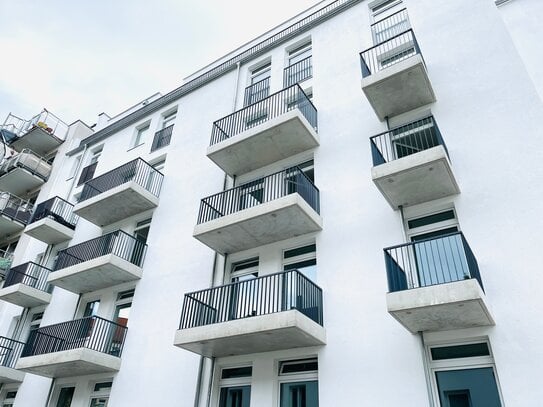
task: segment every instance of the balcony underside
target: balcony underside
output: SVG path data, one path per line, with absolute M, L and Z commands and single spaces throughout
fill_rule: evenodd
M 120 369 L 121 359 L 117 357 L 85 348 L 78 348 L 76 349 L 25 357 L 21 357 L 16 365 L 17 369 L 46 377 L 55 378 L 78 376 L 93 374 L 115 372 Z
M 44 179 L 23 168 L 17 167 L 12 169 L 8 172 L 0 176 L 0 191 L 7 191 L 15 195 L 24 195 L 28 192 L 33 190 L 41 186 L 45 183 Z
M 109 254 L 94 259 L 52 272 L 48 275 L 48 282 L 54 285 L 78 294 L 90 292 L 128 282 L 138 280 L 142 277 L 142 269 L 139 267 L 115 255 Z
M 47 217 L 30 224 L 26 227 L 25 232 L 28 235 L 48 244 L 57 244 L 71 239 L 74 234 L 74 230 Z
M 297 108 L 282 115 L 211 146 L 207 150 L 207 156 L 230 176 L 243 174 L 316 147 L 319 145 L 318 135 L 307 120 Z
M 405 207 L 460 193 L 460 190 L 456 181 L 445 150 L 442 145 L 431 148 L 372 168 L 372 180 L 394 210 L 401 205 Z
M 24 229 L 25 225 L 17 221 L 12 220 L 11 218 L 0 213 L 0 236 L 10 235 L 18 232 Z
M 30 308 L 42 305 L 49 304 L 52 295 L 42 290 L 37 289 L 21 283 L 17 283 L 7 287 L 0 289 L 0 300 L 1 300 L 15 304 L 25 308 Z
M 15 383 L 20 383 L 24 380 L 25 373 L 23 372 L 9 367 L 1 366 L 0 367 L 0 383 L 4 384 Z
M 387 307 L 390 314 L 412 333 L 427 331 L 438 331 L 495 325 L 488 306 L 485 295 L 476 279 L 465 280 L 419 288 L 395 292 L 387 294 Z
M 218 357 L 256 353 L 295 348 L 326 345 L 326 333 L 324 328 L 312 320 L 296 310 L 291 310 L 272 314 L 252 317 L 192 328 L 178 330 L 175 335 L 174 344 L 179 347 L 207 357 Z
M 56 149 L 63 142 L 52 134 L 37 126 L 36 126 L 21 137 L 16 138 L 9 146 L 18 151 L 21 151 L 26 148 L 31 150 L 40 156 L 44 156 Z
M 236 252 L 283 240 L 289 238 L 322 230 L 322 219 L 299 194 L 294 193 L 275 200 L 258 205 L 196 226 L 193 236 L 214 250 L 222 254 Z
M 362 89 L 379 119 L 383 120 L 387 117 L 392 117 L 431 103 L 435 102 L 436 99 L 427 72 L 424 62 L 420 53 L 413 56 L 362 79 Z
M 99 194 L 75 205 L 72 211 L 81 217 L 99 226 L 105 226 L 157 207 L 159 202 L 158 198 L 136 183 L 131 181 Z

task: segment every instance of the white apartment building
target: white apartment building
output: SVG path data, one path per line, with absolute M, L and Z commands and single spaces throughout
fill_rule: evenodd
M 538 406 L 543 398 L 538 371 L 543 362 L 539 286 L 543 281 L 538 265 L 542 181 L 543 53 L 539 44 L 542 7 L 539 1 L 325 0 L 188 77 L 180 87 L 165 95 L 156 94 L 112 118 L 103 112 L 93 127 L 79 121 L 68 125 L 47 110 L 29 119 L 10 114 L 0 129 L 6 150 L 0 168 L 0 339 L 0 407 L 123 407 L 127 406 L 234 407 L 401 406 L 463 407 Z

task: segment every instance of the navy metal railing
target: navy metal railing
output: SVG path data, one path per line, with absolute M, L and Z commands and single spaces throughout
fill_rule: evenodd
M 256 126 L 282 115 L 294 109 L 298 109 L 307 120 L 313 128 L 317 129 L 317 111 L 315 107 L 299 85 L 295 84 L 269 96 L 261 101 L 254 103 L 223 118 L 214 122 L 212 132 L 211 141 L 210 145 L 216 144 Z
M 460 231 L 454 233 L 395 246 L 384 249 L 385 263 L 387 272 L 389 291 L 393 292 L 475 278 L 479 283 L 482 289 L 484 289 L 476 259 L 464 236 Z
M 163 175 L 140 157 L 113 170 L 85 182 L 80 198 L 80 202 L 88 199 L 128 182 L 134 182 L 142 187 L 155 196 L 159 196 L 163 179 Z
M 373 161 L 374 166 L 382 164 L 425 150 L 442 145 L 448 155 L 448 151 L 433 115 L 401 126 L 400 126 L 379 134 L 370 138 L 370 142 Z
M 406 31 L 411 28 L 407 10 L 405 8 L 397 12 L 372 24 L 371 28 L 374 44 L 379 44 L 389 39 Z
M 42 202 L 35 207 L 32 217 L 29 223 L 35 222 L 45 218 L 50 218 L 63 225 L 71 229 L 75 229 L 79 217 L 73 213 L 73 205 L 67 201 L 57 196 L 46 201 Z
M 363 77 L 367 77 L 373 74 L 396 64 L 417 54 L 421 54 L 419 46 L 413 31 L 410 29 L 395 36 L 360 53 L 362 72 Z
M 303 81 L 312 77 L 312 56 L 309 56 L 285 68 L 283 74 L 283 86 L 287 87 Z
M 0 366 L 11 368 L 15 368 L 17 362 L 23 350 L 25 343 L 15 340 L 6 337 L 0 336 Z
M 319 190 L 299 167 L 296 166 L 244 184 L 239 186 L 202 199 L 198 217 L 198 224 L 210 221 L 252 207 L 281 198 L 290 194 L 297 193 L 318 213 L 320 212 L 320 205 Z
M 157 150 L 170 144 L 171 138 L 173 132 L 174 124 L 164 128 L 156 132 L 151 146 L 151 152 Z
M 0 192 L 0 214 L 20 223 L 26 225 L 31 217 L 33 206 L 29 201 L 23 199 L 11 194 L 7 192 Z
M 185 295 L 180 325 L 180 329 L 184 329 L 251 317 L 281 312 L 296 309 L 317 323 L 323 326 L 323 310 L 322 289 L 297 270 L 290 270 L 249 280 L 229 284 L 186 294 Z
M 142 266 L 147 248 L 147 245 L 143 242 L 121 230 L 118 230 L 96 238 L 67 248 L 58 252 L 56 261 L 53 270 L 56 271 L 65 268 L 109 254 L 112 254 L 140 267 Z
M 270 89 L 270 79 L 269 77 L 254 83 L 245 88 L 244 97 L 244 107 L 260 101 L 268 97 Z
M 6 278 L 4 284 L 4 288 L 10 286 L 20 283 L 46 292 L 48 288 L 47 278 L 51 270 L 33 262 L 28 262 L 10 268 L 6 275 Z
M 80 348 L 87 348 L 100 352 L 116 356 L 121 356 L 123 348 L 127 330 L 126 326 L 120 324 L 97 316 L 91 316 L 75 320 L 47 326 L 41 327 L 31 332 L 22 353 L 21 357 L 26 357 Z

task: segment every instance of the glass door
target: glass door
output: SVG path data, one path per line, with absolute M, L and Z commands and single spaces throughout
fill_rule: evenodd
M 441 407 L 501 407 L 500 399 L 493 368 L 491 367 L 467 369 L 458 370 L 442 371 L 436 372 L 436 377 Z
M 280 407 L 318 407 L 318 380 L 312 381 L 285 383 L 281 383 L 280 398 Z
M 220 394 L 219 407 L 249 407 L 250 403 L 250 396 L 251 386 L 237 386 L 235 387 L 225 387 L 221 388 Z

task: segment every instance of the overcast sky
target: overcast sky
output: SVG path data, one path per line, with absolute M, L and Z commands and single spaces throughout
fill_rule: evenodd
M 0 56 L 0 120 L 2 124 L 9 112 L 27 119 L 45 107 L 68 123 L 80 118 L 90 125 L 95 123 L 98 113 L 103 112 L 114 115 L 156 92 L 165 93 L 179 86 L 183 78 L 273 27 L 315 4 L 319 0 L 282 0 L 264 1 L 252 0 L 58 0 L 0 0 Z

